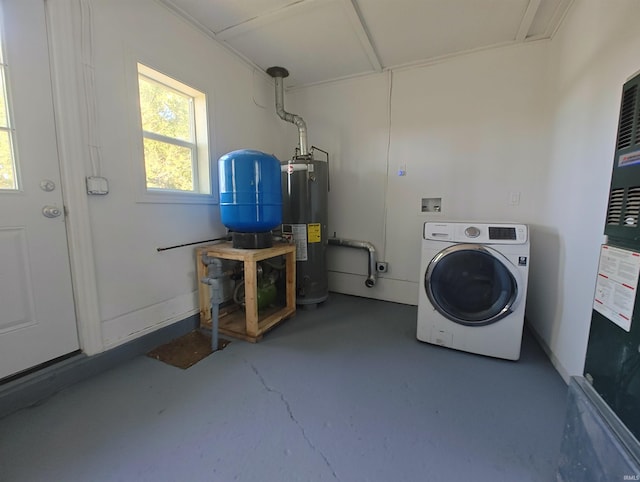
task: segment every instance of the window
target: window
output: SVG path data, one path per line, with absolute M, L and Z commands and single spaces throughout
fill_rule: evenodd
M 6 66 L 2 54 L 2 47 L 0 44 L 0 190 L 17 190 L 19 186 L 17 171 L 13 149 L 13 132 L 10 121 L 8 99 L 6 85 Z
M 156 191 L 210 194 L 208 138 L 205 94 L 141 64 L 138 64 L 138 78 L 140 109 L 143 138 L 144 166 L 147 191 Z

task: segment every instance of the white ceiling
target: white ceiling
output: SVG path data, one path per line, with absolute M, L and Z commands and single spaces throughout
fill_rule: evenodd
M 287 87 L 305 85 L 411 65 L 424 63 L 462 53 L 552 37 L 573 0 L 268 0 L 159 0 L 164 4 L 262 70 L 272 66 L 281 66 L 289 69 L 290 75 L 284 82 Z

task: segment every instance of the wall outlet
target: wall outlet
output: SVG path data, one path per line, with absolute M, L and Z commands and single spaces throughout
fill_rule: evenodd
M 379 273 L 386 273 L 388 270 L 388 263 L 386 262 L 377 262 L 376 265 L 376 271 Z

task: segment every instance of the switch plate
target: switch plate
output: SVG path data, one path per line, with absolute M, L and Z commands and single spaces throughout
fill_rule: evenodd
M 109 193 L 108 180 L 103 177 L 92 176 L 86 177 L 87 193 L 91 195 L 105 195 Z
M 510 191 L 508 197 L 508 204 L 512 206 L 516 206 L 520 204 L 520 199 L 521 195 L 520 191 Z

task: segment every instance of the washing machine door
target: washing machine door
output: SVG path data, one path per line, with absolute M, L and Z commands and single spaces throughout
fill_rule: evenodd
M 518 271 L 504 255 L 486 246 L 474 244 L 457 244 L 440 251 L 431 261 L 427 267 L 424 282 L 427 295 L 434 308 L 445 317 L 459 324 L 470 326 L 484 326 L 498 321 L 511 313 L 519 301 L 519 287 L 520 277 Z

